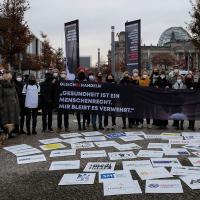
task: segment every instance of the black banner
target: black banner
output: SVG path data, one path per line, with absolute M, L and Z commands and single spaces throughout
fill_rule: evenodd
M 167 89 L 149 88 L 145 88 L 133 85 L 126 86 L 122 85 L 107 83 L 102 84 L 85 82 L 81 83 L 67 82 L 61 82 L 59 89 L 58 108 L 63 110 L 67 110 L 71 112 L 104 113 L 111 115 L 120 116 L 127 116 L 135 118 L 144 118 L 163 119 L 161 120 L 170 119 L 180 119 L 184 120 L 189 119 L 200 119 L 200 91 L 198 90 L 190 91 L 192 90 L 179 90 Z
M 134 21 L 125 23 L 125 50 L 126 66 L 128 71 L 132 72 L 133 69 L 137 69 L 140 71 L 141 66 L 140 68 L 141 63 L 140 59 L 141 55 L 141 21 L 140 20 Z
M 78 20 L 74 20 L 76 21 L 70 21 L 72 22 L 65 23 L 65 33 L 66 51 L 66 64 L 68 68 L 70 74 L 75 74 L 76 69 L 79 67 L 79 24 Z

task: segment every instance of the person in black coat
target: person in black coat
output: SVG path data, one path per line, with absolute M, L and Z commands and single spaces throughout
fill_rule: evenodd
M 42 131 L 44 132 L 48 129 L 49 132 L 53 132 L 52 125 L 53 106 L 54 101 L 53 90 L 53 84 L 52 82 L 53 78 L 51 73 L 46 73 L 45 76 L 45 81 L 41 83 L 40 87 L 41 91 L 40 93 L 41 95 L 41 99 L 42 117 L 42 124 L 43 128 Z M 47 121 L 47 117 L 48 115 L 48 119 Z
M 25 103 L 25 97 L 22 93 L 23 88 L 25 84 L 24 82 L 21 74 L 16 74 L 16 77 L 14 79 L 15 86 L 18 96 L 20 107 L 20 124 L 16 129 L 19 134 L 26 134 L 26 132 L 24 130 L 24 123 L 26 114 Z
M 156 82 L 155 80 L 154 87 L 159 88 L 167 89 L 171 87 L 170 83 L 169 82 L 166 78 L 165 71 L 161 71 L 161 73 L 157 80 Z M 155 122 L 156 120 L 156 125 L 158 125 L 160 129 L 166 129 L 166 128 L 168 124 L 168 120 L 162 120 L 156 119 Z

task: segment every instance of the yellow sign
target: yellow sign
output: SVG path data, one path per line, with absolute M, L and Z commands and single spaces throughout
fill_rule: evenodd
M 62 148 L 66 148 L 65 147 L 63 144 L 59 143 L 57 143 L 53 144 L 41 145 L 40 148 L 45 151 L 58 149 Z

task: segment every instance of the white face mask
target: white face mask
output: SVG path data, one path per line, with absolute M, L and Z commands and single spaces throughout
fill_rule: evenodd
M 58 73 L 53 73 L 53 77 L 58 77 Z
M 0 80 L 3 80 L 3 76 L 0 76 Z
M 143 77 L 145 80 L 148 76 L 147 75 L 143 75 Z
M 90 75 L 89 78 L 90 81 L 94 81 L 95 79 L 96 78 L 92 75 Z
M 161 79 L 164 79 L 165 77 L 165 75 L 161 75 Z
M 66 77 L 66 75 L 65 74 L 61 74 L 61 78 L 65 79 Z
M 16 79 L 19 83 L 20 81 L 21 83 L 22 79 L 21 77 L 17 77 Z
M 178 83 L 180 84 L 182 81 L 181 79 L 178 79 L 177 82 Z
M 138 76 L 138 73 L 134 73 L 133 76 L 136 77 Z

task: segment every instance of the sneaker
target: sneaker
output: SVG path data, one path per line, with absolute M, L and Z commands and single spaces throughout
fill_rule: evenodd
M 151 124 L 147 124 L 147 128 L 149 129 L 153 128 L 151 126 Z
M 139 124 L 138 127 L 140 129 L 144 128 L 143 127 L 143 124 Z

